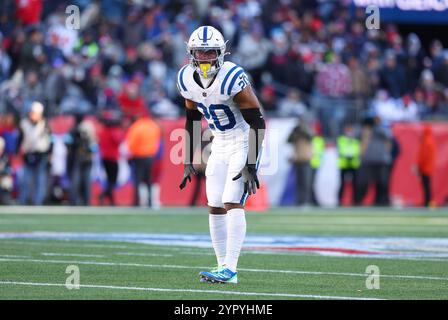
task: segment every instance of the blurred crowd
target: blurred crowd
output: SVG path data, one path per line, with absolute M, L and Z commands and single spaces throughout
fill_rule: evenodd
M 218 27 L 229 41 L 230 59 L 244 67 L 250 76 L 267 113 L 279 116 L 302 115 L 308 111 L 327 123 L 326 104 L 335 98 L 337 107 L 343 110 L 336 117 L 345 117 L 347 112 L 357 112 L 356 116 L 371 107 L 386 121 L 407 121 L 448 117 L 448 51 L 437 38 L 425 50 L 417 34 L 401 35 L 394 24 L 382 24 L 380 30 L 366 30 L 364 9 L 350 10 L 347 1 L 284 0 L 279 2 L 263 0 L 202 1 L 164 0 L 52 0 L 5 0 L 0 3 L 0 108 L 1 112 L 12 111 L 23 117 L 32 101 L 37 100 L 45 103 L 47 116 L 71 113 L 95 113 L 104 108 L 118 108 L 125 113 L 149 112 L 156 117 L 179 117 L 183 107 L 176 90 L 175 81 L 177 70 L 188 61 L 185 52 L 185 43 L 193 30 L 204 23 Z M 79 31 L 65 27 L 69 15 L 65 9 L 71 4 L 79 6 L 81 14 Z
M 59 115 L 92 116 L 99 117 L 109 111 L 119 114 L 121 128 L 128 129 L 136 118 L 176 118 L 183 115 L 183 103 L 176 89 L 176 73 L 188 60 L 184 46 L 191 32 L 200 25 L 212 25 L 218 28 L 228 40 L 229 59 L 245 68 L 260 99 L 267 116 L 295 117 L 320 123 L 323 137 L 335 139 L 344 132 L 344 125 L 348 122 L 359 125 L 372 114 L 385 126 L 401 121 L 448 119 L 448 51 L 439 39 L 434 39 L 426 49 L 417 34 L 402 35 L 394 24 L 382 24 L 380 30 L 366 30 L 364 9 L 350 10 L 347 1 L 284 0 L 280 1 L 258 0 L 207 0 L 203 1 L 171 0 L 3 0 L 0 4 L 0 110 L 5 153 L 22 151 L 11 137 L 17 129 L 23 137 L 24 124 L 36 110 L 46 119 Z M 66 23 L 70 13 L 66 13 L 67 5 L 77 5 L 81 13 L 79 30 L 67 28 Z M 104 164 L 113 179 L 116 167 Z M 35 202 L 39 203 L 42 196 L 34 192 Z M 47 132 L 44 125 L 39 131 Z M 42 178 L 36 173 L 35 181 Z

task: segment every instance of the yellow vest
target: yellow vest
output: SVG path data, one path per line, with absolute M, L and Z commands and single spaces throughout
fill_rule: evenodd
M 312 156 L 310 162 L 311 168 L 315 169 L 319 168 L 321 164 L 321 159 L 324 153 L 325 149 L 325 141 L 323 137 L 319 136 L 313 136 L 312 141 L 311 140 L 313 152 L 312 150 Z
M 338 156 L 339 169 L 355 169 L 359 168 L 360 164 L 360 141 L 355 138 L 350 138 L 346 136 L 339 136 L 337 140 L 337 145 L 339 157 Z

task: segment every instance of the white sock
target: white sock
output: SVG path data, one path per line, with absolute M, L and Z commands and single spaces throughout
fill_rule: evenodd
M 217 259 L 218 265 L 223 266 L 226 255 L 227 233 L 227 214 L 209 214 L 209 224 L 210 232 L 212 243 Z
M 244 209 L 236 208 L 227 211 L 228 221 L 228 230 L 227 245 L 225 263 L 226 267 L 232 271 L 232 272 L 236 272 L 238 260 L 243 243 L 245 238 L 246 230 L 246 226 L 245 213 Z

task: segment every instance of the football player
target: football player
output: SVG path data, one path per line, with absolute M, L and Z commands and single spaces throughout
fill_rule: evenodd
M 193 163 L 193 153 L 200 141 L 200 121 L 204 115 L 213 134 L 211 152 L 206 169 L 206 191 L 209 210 L 209 226 L 212 243 L 217 259 L 218 266 L 213 270 L 200 272 L 201 281 L 228 283 L 237 283 L 237 264 L 246 233 L 246 223 L 244 205 L 249 195 L 255 194 L 259 184 L 257 176 L 258 162 L 264 137 L 265 122 L 260 110 L 260 104 L 242 67 L 228 61 L 223 61 L 226 54 L 226 42 L 218 30 L 210 26 L 201 26 L 192 33 L 187 44 L 187 50 L 191 62 L 180 69 L 177 80 L 178 89 L 185 100 L 186 114 L 185 128 L 187 133 L 186 154 L 183 178 L 179 189 L 184 188 L 191 175 L 196 173 Z

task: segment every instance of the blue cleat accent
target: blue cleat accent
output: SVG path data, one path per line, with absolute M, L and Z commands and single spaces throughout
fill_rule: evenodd
M 209 272 L 205 271 L 201 272 L 200 271 L 201 281 L 211 282 L 214 283 L 232 283 L 236 284 L 237 282 L 237 272 L 232 272 L 230 269 L 226 268 L 216 272 Z
M 200 282 L 208 282 L 205 274 L 209 272 L 212 273 L 216 273 L 222 270 L 223 268 L 224 267 L 218 264 L 211 268 L 211 270 L 207 272 L 208 271 L 203 271 L 199 273 L 200 277 Z

